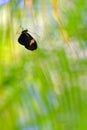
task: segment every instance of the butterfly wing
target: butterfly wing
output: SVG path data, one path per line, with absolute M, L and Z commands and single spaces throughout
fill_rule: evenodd
M 21 45 L 25 46 L 25 48 L 29 50 L 33 50 L 37 49 L 37 44 L 34 38 L 28 33 L 24 33 L 26 32 L 22 33 L 21 34 L 18 39 L 18 41 Z

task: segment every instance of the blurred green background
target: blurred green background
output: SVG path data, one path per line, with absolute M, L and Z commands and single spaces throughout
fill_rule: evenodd
M 0 130 L 87 130 L 87 67 L 87 6 L 87 0 L 38 0 L 10 0 L 7 2 L 3 1 L 3 4 L 0 3 Z M 22 28 L 25 29 L 27 28 L 30 32 L 30 33 L 36 40 L 38 44 L 38 49 L 32 52 L 32 51 L 27 50 L 17 42 L 17 40 L 22 30 Z

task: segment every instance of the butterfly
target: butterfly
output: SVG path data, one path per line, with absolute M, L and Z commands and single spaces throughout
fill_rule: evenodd
M 37 49 L 37 43 L 35 39 L 29 34 L 27 29 L 25 30 L 23 30 L 20 35 L 18 39 L 18 41 L 21 45 L 25 46 L 25 48 L 32 51 Z

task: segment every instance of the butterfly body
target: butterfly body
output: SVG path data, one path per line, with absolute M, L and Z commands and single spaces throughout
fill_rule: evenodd
M 28 30 L 23 30 L 21 34 L 18 39 L 18 41 L 21 45 L 25 46 L 25 48 L 32 51 L 36 49 L 37 49 L 37 43 L 35 39 L 28 33 Z

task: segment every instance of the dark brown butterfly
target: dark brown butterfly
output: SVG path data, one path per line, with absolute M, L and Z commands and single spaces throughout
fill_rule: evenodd
M 25 46 L 25 48 L 32 51 L 36 49 L 37 49 L 37 43 L 35 39 L 28 33 L 28 30 L 23 30 L 20 35 L 18 39 L 18 41 L 21 45 Z

